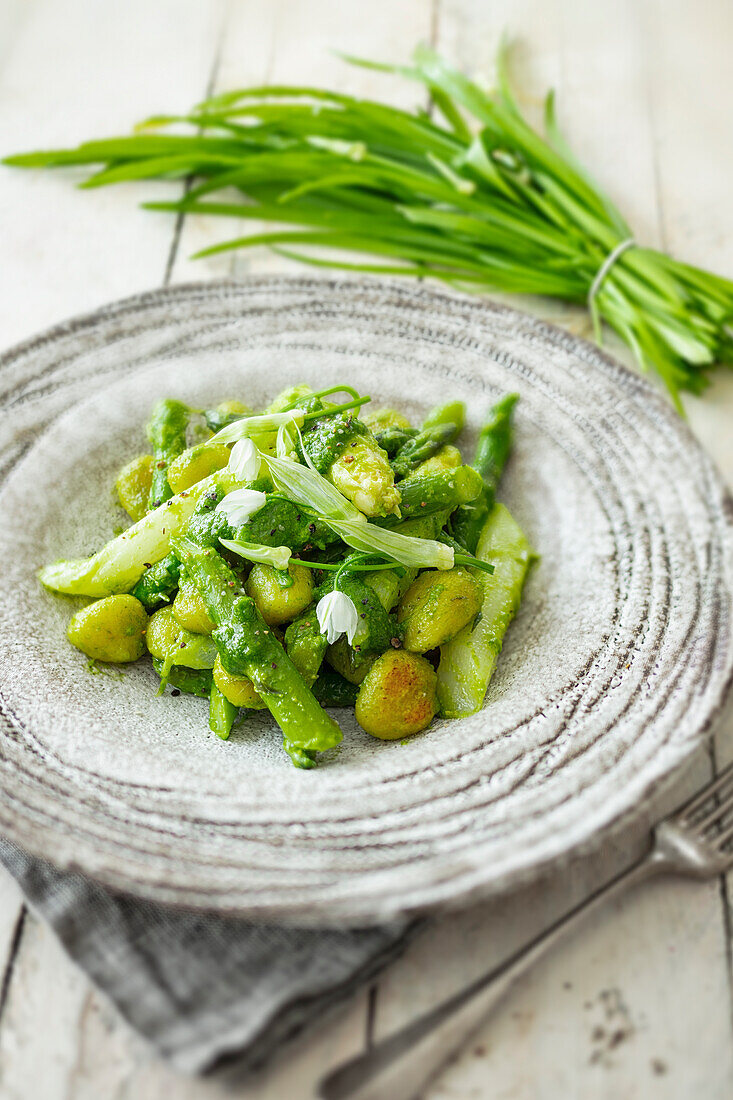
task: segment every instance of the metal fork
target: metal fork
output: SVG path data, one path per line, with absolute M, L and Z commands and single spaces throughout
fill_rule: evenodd
M 584 918 L 632 886 L 659 874 L 673 874 L 700 879 L 722 874 L 733 866 L 733 763 L 676 813 L 657 825 L 647 854 L 552 925 L 532 945 L 523 949 L 455 995 L 362 1054 L 341 1065 L 320 1081 L 319 1096 L 325 1100 L 416 1100 L 449 1059 L 466 1043 L 517 979 Z

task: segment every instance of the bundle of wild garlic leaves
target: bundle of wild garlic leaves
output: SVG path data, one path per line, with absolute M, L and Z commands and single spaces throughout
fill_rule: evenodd
M 546 97 L 546 141 L 524 119 L 508 84 L 505 50 L 498 57 L 496 89 L 489 94 L 426 47 L 417 48 L 411 66 L 399 67 L 349 60 L 422 82 L 441 118 L 311 87 L 268 86 L 237 90 L 205 100 L 184 116 L 151 118 L 129 136 L 85 143 L 74 149 L 10 156 L 4 163 L 26 168 L 104 164 L 82 186 L 93 187 L 142 178 L 188 178 L 192 185 L 180 201 L 145 203 L 148 208 L 282 223 L 288 228 L 238 237 L 202 251 L 200 255 L 266 244 L 305 262 L 366 272 L 435 277 L 462 288 L 546 295 L 590 306 L 597 338 L 605 320 L 631 348 L 641 368 L 656 370 L 679 408 L 679 391 L 702 392 L 712 365 L 733 363 L 733 282 L 633 243 L 633 233 L 611 201 L 593 184 L 566 147 L 556 123 L 553 94 Z M 382 262 L 338 262 L 331 249 L 378 255 Z

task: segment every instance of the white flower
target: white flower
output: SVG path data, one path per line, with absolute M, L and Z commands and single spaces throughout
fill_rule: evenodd
M 257 415 L 237 420 L 225 426 L 211 438 L 210 442 L 225 443 L 232 443 L 244 437 L 256 436 L 262 433 L 276 432 L 281 425 L 293 423 L 301 427 L 304 422 L 305 414 L 303 410 L 290 410 L 290 411 Z
M 333 644 L 341 635 L 345 633 L 350 644 L 352 644 L 359 624 L 357 608 L 349 596 L 342 592 L 335 590 L 319 600 L 316 609 L 316 614 L 321 634 L 325 633 L 329 644 Z
M 283 459 L 289 459 L 294 455 L 296 450 L 294 442 L 289 430 L 290 424 L 282 424 L 278 431 L 276 445 L 276 453 L 278 458 Z M 295 460 L 297 461 L 297 455 Z
M 254 443 L 248 438 L 242 438 L 233 445 L 228 464 L 228 469 L 238 481 L 249 482 L 256 480 L 260 469 L 260 455 Z
M 266 502 L 266 494 L 260 491 L 242 488 L 229 493 L 216 507 L 216 512 L 223 512 L 232 528 L 237 528 L 247 523 L 251 516 L 261 509 Z

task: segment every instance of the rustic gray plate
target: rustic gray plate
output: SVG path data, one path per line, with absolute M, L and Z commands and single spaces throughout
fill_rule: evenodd
M 6 354 L 1 371 L 0 559 L 4 569 L 1 646 L 0 829 L 30 850 L 133 893 L 162 901 L 278 919 L 362 923 L 434 906 L 454 905 L 516 882 L 598 839 L 602 832 L 648 798 L 703 739 L 722 700 L 732 669 L 733 510 L 716 471 L 683 424 L 649 385 L 576 338 L 508 309 L 430 290 L 372 281 L 257 279 L 177 287 L 133 298 L 64 325 Z M 202 406 L 233 395 L 260 406 L 277 390 L 300 379 L 320 387 L 345 380 L 414 415 L 449 397 L 466 400 L 470 425 L 462 442 L 469 446 L 488 406 L 501 392 L 518 389 L 517 444 L 501 492 L 541 553 L 481 714 L 460 722 L 440 722 L 406 744 L 376 742 L 347 718 L 343 748 L 314 772 L 295 771 L 281 753 L 270 717 L 259 716 L 224 744 L 207 731 L 205 703 L 189 697 L 156 697 L 154 675 L 142 662 L 118 678 L 92 674 L 63 636 L 73 602 L 41 591 L 34 576 L 44 561 L 92 552 L 121 520 L 110 491 L 116 467 L 144 447 L 143 424 L 152 399 L 169 393 Z

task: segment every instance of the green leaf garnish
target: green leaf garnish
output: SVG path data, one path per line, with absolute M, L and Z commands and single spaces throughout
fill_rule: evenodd
M 679 408 L 679 391 L 702 392 L 714 363 L 733 363 L 733 282 L 639 245 L 627 249 L 610 268 L 591 301 L 588 294 L 608 255 L 633 233 L 618 210 L 572 155 L 559 129 L 552 92 L 545 101 L 545 139 L 525 121 L 509 83 L 506 45 L 498 54 L 496 89 L 485 91 L 424 45 L 416 50 L 411 65 L 393 66 L 348 57 L 347 61 L 423 84 L 437 109 L 436 120 L 381 103 L 308 86 L 249 87 L 213 96 L 183 115 L 150 117 L 130 135 L 85 143 L 75 149 L 42 151 L 6 157 L 5 164 L 26 168 L 87 165 L 92 173 L 83 186 L 93 188 L 131 180 L 192 178 L 193 186 L 181 200 L 143 204 L 150 209 L 270 222 L 273 228 L 221 241 L 199 252 L 199 256 L 263 245 L 300 262 L 346 270 L 434 278 L 465 289 L 553 296 L 590 307 L 599 339 L 604 321 L 629 345 L 641 369 L 656 371 Z M 338 260 L 334 251 L 368 254 L 374 259 Z M 354 392 L 342 409 L 357 407 L 366 400 Z
M 231 540 L 220 537 L 219 542 L 227 549 L 246 560 L 253 562 L 271 565 L 275 570 L 287 570 L 292 554 L 290 548 L 286 546 L 279 546 L 275 547 L 238 540 Z

